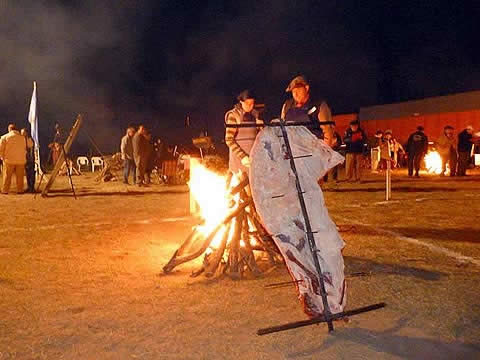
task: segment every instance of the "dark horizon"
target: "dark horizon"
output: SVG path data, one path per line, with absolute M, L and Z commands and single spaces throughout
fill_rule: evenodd
M 366 4 L 348 0 L 339 7 L 312 1 L 222 1 L 196 2 L 127 0 L 119 2 L 42 0 L 5 5 L 1 10 L 0 38 L 4 47 L 0 60 L 0 70 L 4 81 L 0 89 L 0 125 L 3 130 L 10 121 L 25 127 L 33 80 L 38 82 L 41 143 L 43 150 L 52 137 L 55 121 L 68 130 L 78 113 L 84 114 L 86 128 L 105 152 L 115 151 L 125 127 L 129 123 L 144 123 L 168 142 L 186 142 L 207 126 L 214 137 L 222 138 L 224 113 L 234 104 L 236 94 L 245 88 L 255 89 L 259 101 L 267 105 L 266 118 L 277 116 L 286 97 L 285 88 L 291 78 L 300 73 L 310 79 L 314 97 L 328 101 L 334 114 L 356 112 L 362 106 L 390 103 L 480 89 L 480 51 L 476 45 L 478 6 L 473 2 L 438 1 L 434 4 L 403 2 L 400 6 L 391 1 L 371 1 Z M 186 115 L 191 117 L 192 129 L 183 128 Z M 84 134 L 78 144 L 89 144 Z

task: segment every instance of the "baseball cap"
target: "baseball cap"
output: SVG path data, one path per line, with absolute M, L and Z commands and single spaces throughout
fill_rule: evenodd
M 291 80 L 288 86 L 285 91 L 288 92 L 292 91 L 293 88 L 300 87 L 304 86 L 309 85 L 307 80 L 306 79 L 303 75 L 300 75 Z

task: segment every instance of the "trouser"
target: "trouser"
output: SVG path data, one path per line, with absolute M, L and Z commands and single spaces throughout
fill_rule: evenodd
M 125 159 L 124 162 L 124 169 L 123 174 L 124 178 L 124 182 L 128 182 L 128 181 L 130 173 L 131 171 L 133 176 L 133 181 L 135 184 L 136 178 L 136 165 L 134 160 L 132 159 Z
M 413 170 L 415 170 L 415 175 L 417 176 L 419 175 L 420 165 L 423 158 L 423 152 L 418 152 L 414 153 L 409 153 L 408 160 L 408 175 L 411 176 L 413 175 Z
M 347 180 L 354 180 L 356 181 L 360 180 L 360 163 L 363 155 L 360 153 L 347 153 L 346 156 L 346 176 Z
M 442 174 L 445 174 L 446 170 L 447 163 L 448 163 L 450 171 L 450 176 L 455 176 L 457 172 L 457 155 L 456 151 L 451 151 L 447 154 L 442 155 Z
M 323 177 L 324 182 L 328 182 L 329 178 L 330 180 L 331 181 L 337 181 L 338 177 L 338 165 L 328 171 L 324 178 Z
M 380 149 L 377 147 L 371 149 L 371 167 L 372 171 L 377 171 L 378 169 L 379 164 L 380 160 Z
M 27 181 L 27 188 L 29 192 L 34 192 L 35 186 L 35 164 L 33 163 L 27 163 L 25 166 L 25 170 Z
M 141 158 L 137 158 L 136 160 L 135 158 L 136 170 L 137 180 L 137 184 L 141 184 L 145 182 L 145 178 L 146 164 L 145 159 Z
M 470 152 L 459 152 L 458 161 L 458 176 L 464 176 L 466 175 L 466 171 L 468 167 L 470 159 Z
M 5 195 L 9 192 L 11 183 L 11 179 L 14 173 L 16 177 L 17 193 L 24 193 L 24 182 L 25 164 L 19 165 L 5 164 L 4 162 L 3 177 L 3 184 L 2 191 Z

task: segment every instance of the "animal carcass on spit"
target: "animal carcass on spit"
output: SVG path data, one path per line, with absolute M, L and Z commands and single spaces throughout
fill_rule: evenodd
M 304 219 L 298 198 L 294 174 L 291 169 L 289 160 L 280 127 L 267 127 L 258 134 L 251 152 L 250 184 L 255 205 L 265 227 L 273 237 L 285 260 L 290 274 L 295 281 L 305 313 L 311 317 L 316 317 L 323 313 L 323 306 L 316 269 L 306 234 Z M 330 169 L 343 162 L 344 158 L 311 133 L 307 128 L 299 126 L 286 128 L 304 196 L 307 209 L 318 252 L 318 257 L 322 272 L 331 313 L 342 312 L 346 302 L 346 286 L 344 276 L 344 264 L 341 252 L 344 244 L 334 223 L 329 216 L 320 187 L 317 182 Z

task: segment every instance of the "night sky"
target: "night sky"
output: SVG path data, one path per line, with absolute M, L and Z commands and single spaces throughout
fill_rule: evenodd
M 299 0 L 193 1 L 189 2 L 153 0 L 84 1 L 10 1 L 1 1 L 0 45 L 0 125 L 3 130 L 10 121 L 25 127 L 33 80 L 37 80 L 39 89 L 41 141 L 44 146 L 52 136 L 54 123 L 58 121 L 65 129 L 70 127 L 77 113 L 85 114 L 86 128 L 106 153 L 116 150 L 127 123 L 144 123 L 169 143 L 187 142 L 207 126 L 211 134 L 218 138 L 222 137 L 224 113 L 233 105 L 236 94 L 245 88 L 253 89 L 267 106 L 267 117 L 277 116 L 286 97 L 284 90 L 291 78 L 301 73 L 308 77 L 315 98 L 327 100 L 335 114 L 358 111 L 358 107 L 480 89 L 479 5 L 473 1 L 305 1 Z M 192 128 L 184 129 L 185 115 L 190 115 Z M 80 144 L 88 143 L 84 135 L 79 140 Z

